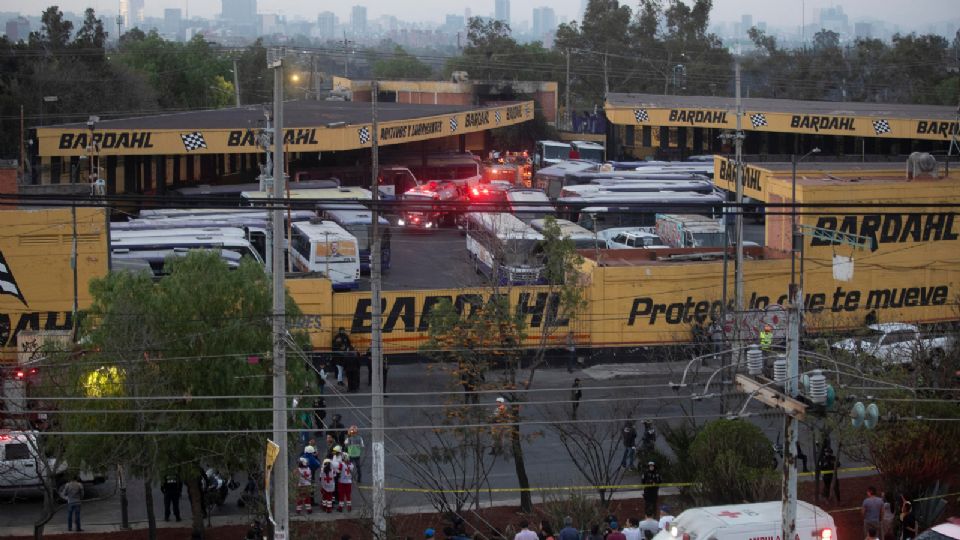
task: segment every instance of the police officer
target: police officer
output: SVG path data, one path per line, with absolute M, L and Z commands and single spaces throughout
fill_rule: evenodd
M 662 482 L 662 477 L 657 469 L 654 461 L 647 462 L 647 469 L 642 476 L 641 481 L 645 486 L 643 489 L 643 497 L 645 505 L 645 509 L 646 515 L 652 516 L 656 513 L 659 486 Z
M 172 506 L 173 513 L 177 522 L 181 521 L 180 509 L 179 505 L 183 484 L 177 474 L 171 473 L 165 476 L 161 487 L 161 491 L 163 495 L 164 507 L 164 520 L 169 521 Z

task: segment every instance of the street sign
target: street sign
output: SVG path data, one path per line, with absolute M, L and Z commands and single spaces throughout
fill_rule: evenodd
M 267 442 L 265 460 L 265 489 L 269 489 L 270 478 L 273 467 L 277 457 L 278 457 L 280 450 L 280 446 L 268 439 Z

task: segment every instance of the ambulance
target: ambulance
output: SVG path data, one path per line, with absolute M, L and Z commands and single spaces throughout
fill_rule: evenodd
M 653 540 L 782 540 L 782 503 L 778 501 L 749 504 L 736 504 L 688 509 L 675 518 L 670 525 L 655 536 Z M 825 511 L 818 507 L 802 501 L 798 501 L 796 515 L 796 535 L 791 540 L 837 540 L 836 527 L 833 518 Z

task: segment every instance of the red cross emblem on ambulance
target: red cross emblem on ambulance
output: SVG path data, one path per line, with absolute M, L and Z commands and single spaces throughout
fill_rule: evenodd
M 738 516 L 742 514 L 739 512 L 726 511 L 719 513 L 716 515 L 723 517 L 735 518 L 740 517 Z

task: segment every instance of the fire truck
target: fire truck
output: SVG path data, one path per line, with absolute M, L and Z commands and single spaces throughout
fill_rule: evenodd
M 459 204 L 462 200 L 461 191 L 454 182 L 431 181 L 403 192 L 398 225 L 405 227 L 426 229 L 435 228 L 445 225 L 451 226 L 457 223 L 457 217 L 460 212 Z

